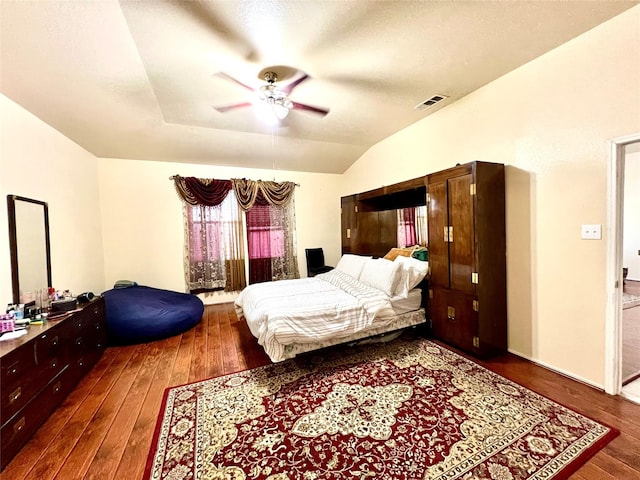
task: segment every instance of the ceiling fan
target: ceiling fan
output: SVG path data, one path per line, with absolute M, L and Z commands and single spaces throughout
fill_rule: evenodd
M 256 96 L 254 100 L 234 104 L 212 107 L 217 111 L 221 113 L 225 113 L 235 109 L 251 106 L 266 106 L 269 111 L 278 120 L 283 120 L 288 114 L 290 110 L 295 109 L 307 111 L 324 116 L 330 113 L 328 109 L 313 106 L 293 101 L 288 98 L 295 87 L 310 77 L 306 73 L 287 85 L 281 86 L 275 85 L 278 80 L 278 76 L 276 72 L 267 69 L 263 75 L 263 79 L 268 83 L 258 88 L 253 88 L 238 80 L 220 71 L 217 75 L 233 82 L 253 92 Z

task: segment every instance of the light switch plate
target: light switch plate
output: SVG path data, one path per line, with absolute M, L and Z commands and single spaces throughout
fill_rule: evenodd
M 601 224 L 583 224 L 581 227 L 581 239 L 597 240 L 601 240 L 602 236 Z

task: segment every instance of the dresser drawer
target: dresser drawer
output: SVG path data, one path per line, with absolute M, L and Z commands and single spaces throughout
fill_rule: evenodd
M 35 395 L 42 389 L 67 366 L 67 363 L 61 359 L 61 357 L 54 356 L 49 358 L 35 369 L 27 373 L 15 383 L 5 386 L 4 383 L 0 389 L 0 425 L 3 425 Z
M 73 338 L 70 339 L 69 346 L 69 359 L 70 367 L 80 376 L 84 375 L 96 362 L 100 357 L 106 346 L 107 335 L 104 317 L 104 301 L 97 301 L 89 305 L 81 312 L 74 317 L 73 332 Z
M 64 347 L 65 343 L 64 330 L 61 325 L 57 325 L 38 336 L 34 341 L 34 354 L 35 364 L 40 367 L 48 365 L 52 359 L 56 358 L 64 360 L 65 353 L 66 349 Z
M 27 373 L 32 371 L 36 367 L 34 352 L 32 344 L 28 344 L 21 348 L 15 350 L 4 356 L 0 360 L 0 366 L 1 374 L 0 381 L 3 389 L 9 388 L 20 381 Z
M 70 374 L 69 369 L 65 368 L 53 379 L 35 396 L 0 429 L 0 442 L 2 446 L 2 454 L 0 458 L 0 468 L 4 468 L 28 439 L 38 428 L 67 395 L 74 385 L 74 381 Z
M 104 317 L 104 305 L 102 301 L 97 301 L 92 304 L 88 305 L 85 309 L 74 316 L 72 329 L 69 331 L 72 335 L 70 344 L 77 354 L 96 349 L 104 349 L 106 346 L 106 337 L 107 335 Z
M 62 329 L 58 326 L 54 326 L 36 337 L 19 349 L 2 358 L 2 386 L 0 390 L 0 426 L 4 425 L 10 418 L 55 377 L 60 373 L 67 363 L 66 349 Z

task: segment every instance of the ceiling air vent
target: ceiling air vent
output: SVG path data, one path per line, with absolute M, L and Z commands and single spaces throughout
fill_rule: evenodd
M 420 110 L 425 110 L 432 107 L 434 105 L 446 99 L 449 96 L 443 95 L 435 95 L 430 98 L 420 103 L 414 107 L 415 109 Z

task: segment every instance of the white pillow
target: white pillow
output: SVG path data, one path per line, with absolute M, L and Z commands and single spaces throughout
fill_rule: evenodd
M 414 288 L 424 279 L 428 272 L 428 262 L 418 260 L 411 257 L 398 256 L 393 262 L 401 265 L 401 272 L 399 276 L 399 280 L 393 294 L 407 298 L 408 292 Z
M 345 273 L 357 279 L 358 279 L 365 263 L 367 260 L 373 258 L 370 256 L 365 256 L 349 254 L 344 254 L 340 259 L 337 265 L 336 264 L 336 269 L 340 270 Z
M 399 279 L 401 266 L 392 261 L 382 258 L 377 259 L 370 259 L 366 261 L 359 278 L 361 282 L 369 286 L 385 292 L 389 296 L 393 295 Z

